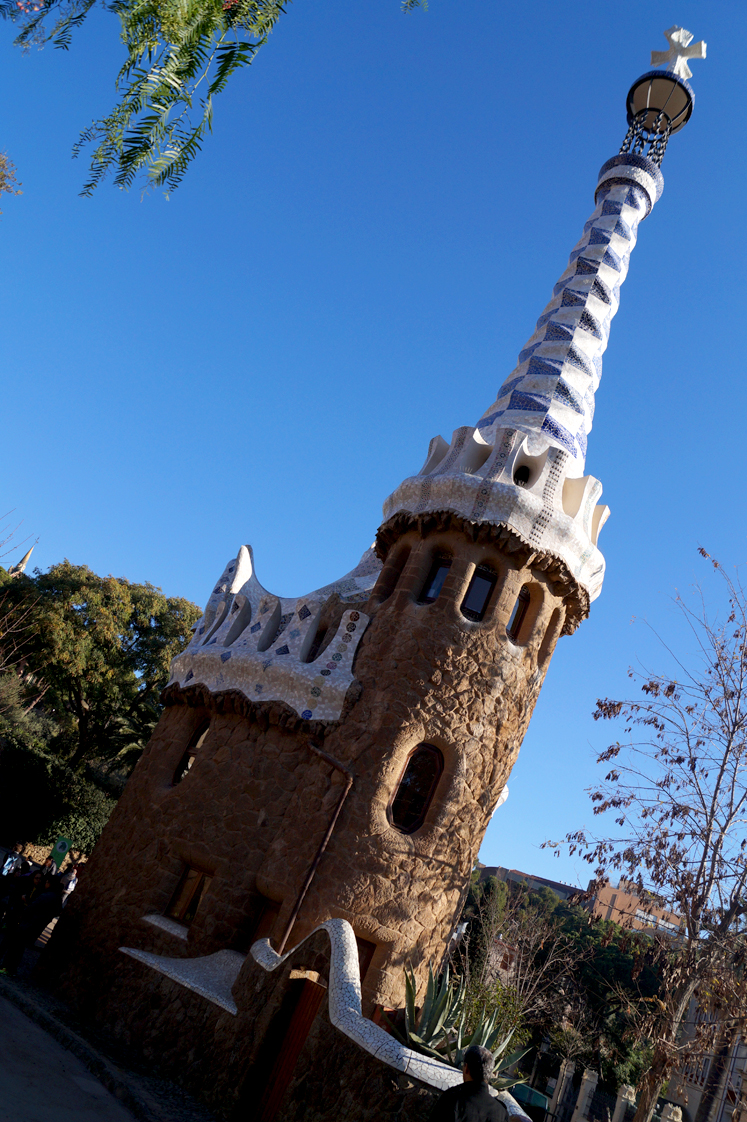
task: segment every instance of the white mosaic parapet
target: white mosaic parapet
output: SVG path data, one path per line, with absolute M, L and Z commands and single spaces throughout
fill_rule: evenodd
M 551 446 L 541 434 L 528 436 L 515 429 L 494 430 L 494 443 L 487 443 L 479 429 L 464 426 L 454 432 L 450 446 L 440 436 L 432 439 L 425 465 L 418 474 L 405 480 L 386 501 L 383 509 L 385 522 L 397 514 L 423 515 L 433 512 L 447 512 L 471 522 L 507 527 L 531 548 L 559 559 L 593 601 L 601 591 L 606 563 L 597 546 L 598 535 L 609 514 L 609 508 L 598 503 L 603 487 L 593 476 L 574 477 L 568 454 Z M 518 470 L 527 478 L 523 487 L 513 482 Z
M 268 593 L 255 576 L 251 547 L 243 545 L 236 559 L 228 563 L 211 596 L 190 645 L 172 661 L 169 685 L 188 687 L 201 684 L 211 692 L 237 691 L 253 702 L 283 701 L 303 719 L 331 721 L 340 717 L 346 693 L 353 681 L 352 666 L 356 650 L 370 617 L 352 607 L 344 611 L 333 636 L 313 661 L 307 661 L 324 607 L 333 599 L 353 604 L 366 599 L 382 567 L 370 548 L 356 567 L 344 577 L 305 596 L 284 599 Z
M 462 1083 L 462 1074 L 459 1069 L 409 1049 L 380 1027 L 362 1015 L 359 957 L 355 934 L 350 924 L 345 919 L 330 919 L 318 926 L 298 945 L 281 956 L 275 952 L 268 939 L 259 940 L 250 947 L 250 955 L 264 970 L 273 971 L 279 967 L 318 931 L 325 930 L 330 940 L 330 957 L 328 1007 L 330 1021 L 340 1031 L 365 1051 L 399 1072 L 442 1091 Z M 510 1116 L 525 1122 L 530 1121 L 517 1102 L 506 1092 L 494 1092 L 504 1103 Z
M 640 221 L 648 215 L 663 189 L 663 178 L 658 167 L 648 158 L 631 153 L 611 158 L 601 169 L 595 196 L 596 208 L 584 228 L 582 236 L 570 256 L 569 264 L 553 291 L 554 295 L 537 322 L 535 331 L 519 355 L 519 363 L 500 389 L 496 400 L 477 423 L 484 441 L 494 445 L 499 431 L 510 428 L 542 437 L 548 445 L 565 451 L 571 458 L 570 474 L 582 476 L 594 409 L 594 397 L 600 381 L 603 353 L 607 346 L 611 321 L 619 306 L 620 288 L 625 280 Z
M 120 947 L 121 952 L 139 961 L 235 1016 L 238 1011 L 232 996 L 232 988 L 244 963 L 246 956 L 234 951 L 226 949 L 207 956 L 196 958 L 171 958 L 132 948 Z
M 250 949 L 250 955 L 258 965 L 268 972 L 276 970 L 318 931 L 325 930 L 330 940 L 330 956 L 328 1006 L 330 1021 L 335 1027 L 365 1051 L 403 1074 L 442 1091 L 463 1082 L 461 1070 L 408 1048 L 362 1014 L 359 955 L 353 927 L 344 919 L 330 919 L 318 926 L 294 948 L 281 955 L 274 951 L 268 938 L 255 942 Z M 235 1016 L 238 1012 L 232 991 L 247 957 L 228 949 L 195 958 L 173 958 L 122 946 L 120 951 Z M 522 1108 L 508 1092 L 497 1092 L 491 1088 L 491 1092 L 503 1102 L 510 1117 L 517 1122 L 530 1122 Z

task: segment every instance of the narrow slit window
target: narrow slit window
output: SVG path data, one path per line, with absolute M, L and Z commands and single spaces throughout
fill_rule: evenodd
M 174 786 L 180 783 L 187 775 L 191 769 L 206 738 L 210 727 L 209 720 L 199 727 L 190 739 L 189 744 L 176 769 L 172 782 Z
M 403 834 L 410 834 L 417 830 L 423 823 L 443 770 L 443 757 L 438 748 L 427 744 L 421 744 L 411 753 L 389 806 L 388 814 L 391 824 Z
M 521 633 L 522 627 L 526 617 L 530 602 L 530 596 L 528 588 L 525 586 L 520 590 L 510 618 L 506 628 L 509 639 L 516 644 Z
M 305 661 L 309 663 L 313 662 L 317 657 L 319 653 L 327 635 L 328 628 L 324 627 L 317 630 Z
M 201 900 L 211 882 L 211 877 L 197 869 L 186 867 L 166 912 L 167 917 L 174 919 L 186 925 L 190 924 L 194 919 Z
M 539 651 L 538 658 L 538 663 L 541 667 L 549 656 L 553 649 L 561 631 L 563 618 L 560 609 L 555 609 L 553 612 Z
M 451 565 L 451 559 L 441 557 L 435 559 L 432 565 L 418 601 L 421 603 L 427 604 L 435 602 L 441 591 Z
M 493 591 L 497 582 L 497 575 L 494 570 L 487 566 L 478 566 L 473 576 L 461 606 L 462 614 L 468 619 L 477 622 L 483 619 Z
M 384 566 L 372 594 L 382 604 L 394 591 L 411 552 L 410 547 L 406 546 L 402 548 L 396 553 L 388 558 Z

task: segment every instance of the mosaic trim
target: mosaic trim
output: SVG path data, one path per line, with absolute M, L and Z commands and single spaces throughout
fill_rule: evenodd
M 543 508 L 532 527 L 530 534 L 530 542 L 534 545 L 540 545 L 552 519 L 558 488 L 567 458 L 567 454 L 554 448 L 549 450 L 548 459 L 549 466 L 545 477 L 542 495 Z
M 272 972 L 282 965 L 305 942 L 320 930 L 327 931 L 331 948 L 328 996 L 329 1017 L 333 1025 L 366 1052 L 398 1071 L 442 1091 L 462 1082 L 462 1071 L 410 1050 L 362 1015 L 360 973 L 358 952 L 354 931 L 345 919 L 331 919 L 318 926 L 298 945 L 281 956 L 274 951 L 268 939 L 258 940 L 250 949 L 251 958 L 265 971 Z M 232 990 L 247 957 L 232 950 L 222 950 L 213 954 L 196 958 L 172 958 L 121 946 L 120 951 L 197 994 L 235 1016 L 238 1011 L 232 995 Z M 504 1103 L 510 1117 L 519 1122 L 531 1122 L 516 1101 L 506 1092 L 490 1091 Z
M 467 437 L 472 435 L 472 430 L 463 427 L 455 433 L 449 450 L 444 459 L 434 470 L 435 475 L 442 474 L 448 471 L 456 461 L 463 450 Z M 432 487 L 432 481 L 431 476 L 426 476 L 422 483 L 420 499 L 416 513 L 422 513 L 427 510 L 430 502 Z
M 318 926 L 307 938 L 324 929 L 329 936 L 331 950 L 328 997 L 330 1022 L 340 1031 L 366 1052 L 398 1071 L 442 1091 L 462 1083 L 462 1074 L 460 1070 L 413 1051 L 400 1043 L 381 1028 L 362 1016 L 360 973 L 358 951 L 353 928 L 345 919 L 330 919 Z M 280 957 L 274 950 L 267 938 L 254 943 L 249 954 L 265 971 L 273 971 L 283 964 L 306 940 Z M 530 1121 L 517 1102 L 506 1092 L 491 1092 L 503 1101 L 510 1116 L 524 1122 Z
M 352 666 L 358 644 L 371 618 L 353 607 L 345 610 L 331 640 L 312 662 L 307 661 L 324 607 L 334 595 L 345 603 L 366 600 L 381 570 L 381 563 L 369 549 L 356 568 L 338 581 L 294 600 L 279 598 L 267 592 L 255 577 L 251 547 L 243 546 L 235 560 L 228 565 L 213 592 L 188 648 L 172 661 L 169 685 L 202 685 L 212 692 L 235 690 L 254 702 L 281 701 L 290 706 L 303 720 L 338 721 L 348 689 L 353 681 Z
M 489 485 L 503 474 L 510 454 L 513 450 L 517 435 L 517 431 L 513 429 L 507 429 L 498 433 L 494 452 L 488 462 L 489 468 L 483 478 L 483 483 L 475 500 L 471 514 L 471 518 L 477 521 L 482 521 L 489 504 L 491 491 Z
M 601 495 L 601 484 L 591 476 L 581 480 L 586 491 L 577 513 L 572 516 L 564 512 L 562 501 L 563 484 L 568 460 L 554 459 L 549 455 L 538 480 L 532 487 L 523 488 L 513 484 L 509 470 L 504 471 L 499 479 L 490 480 L 476 473 L 453 471 L 448 475 L 431 475 L 429 509 L 435 512 L 452 513 L 469 521 L 509 527 L 521 539 L 535 549 L 557 557 L 584 588 L 592 601 L 600 594 L 605 573 L 605 560 L 591 538 L 596 499 Z M 422 476 L 415 476 L 405 480 L 388 499 L 384 507 L 385 520 L 401 512 L 415 515 L 420 512 Z M 553 499 L 546 502 L 544 496 L 552 493 Z M 510 452 L 506 462 L 507 469 L 511 465 Z
M 607 346 L 611 321 L 619 306 L 620 288 L 626 276 L 640 221 L 647 216 L 660 194 L 663 181 L 657 167 L 643 157 L 618 157 L 603 166 L 596 194 L 597 207 L 584 227 L 583 235 L 570 255 L 569 265 L 553 290 L 553 297 L 538 320 L 535 331 L 519 355 L 519 363 L 499 391 L 497 398 L 477 424 L 484 440 L 493 444 L 497 430 L 510 426 L 528 434 L 542 434 L 550 444 L 569 453 L 578 466 L 574 474 L 582 474 L 594 410 L 594 397 L 601 377 L 603 353 Z

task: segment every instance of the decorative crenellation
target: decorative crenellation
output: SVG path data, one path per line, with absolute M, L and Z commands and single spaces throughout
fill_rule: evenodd
M 431 441 L 428 457 L 420 473 L 405 480 L 385 502 L 379 540 L 385 540 L 387 523 L 407 513 L 415 520 L 429 513 L 450 513 L 467 522 L 506 527 L 534 551 L 554 556 L 583 589 L 590 602 L 600 594 L 606 562 L 597 546 L 598 535 L 609 514 L 609 508 L 598 504 L 603 486 L 592 475 L 579 478 L 569 474 L 569 455 L 545 443 L 538 455 L 533 454 L 534 440 L 515 429 L 498 430 L 493 447 L 484 442 L 479 431 L 471 428 L 456 429 L 450 446 L 440 436 Z
M 303 720 L 339 720 L 346 693 L 353 681 L 352 666 L 357 646 L 370 620 L 359 608 L 367 599 L 382 566 L 370 548 L 355 568 L 339 580 L 300 598 L 281 598 L 270 594 L 256 578 L 251 548 L 243 545 L 236 559 L 226 567 L 211 596 L 190 644 L 172 663 L 170 684 L 185 687 L 204 685 L 210 692 L 237 691 L 252 702 L 285 701 Z M 315 652 L 314 645 L 326 620 L 324 643 Z

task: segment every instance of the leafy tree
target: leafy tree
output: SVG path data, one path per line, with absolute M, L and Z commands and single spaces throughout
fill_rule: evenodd
M 250 65 L 286 10 L 283 0 L 104 0 L 104 7 L 118 17 L 127 56 L 116 79 L 118 101 L 110 113 L 84 130 L 73 151 L 76 157 L 87 144 L 93 145 L 90 176 L 82 192 L 87 195 L 111 172 L 116 185 L 127 189 L 143 173 L 149 186 L 177 187 L 212 126 L 213 102 L 235 72 Z M 15 44 L 25 47 L 50 43 L 67 50 L 74 30 L 84 22 L 97 0 L 0 0 L 0 14 L 22 25 Z M 420 0 L 402 0 L 402 9 L 406 12 L 423 5 Z
M 535 1046 L 548 1039 L 554 1056 L 584 1060 L 599 1068 L 603 1083 L 614 1090 L 623 1082 L 635 1082 L 650 1059 L 647 1039 L 641 1037 L 640 1022 L 658 995 L 661 982 L 646 934 L 624 930 L 614 923 L 593 921 L 587 910 L 578 903 L 562 901 L 549 889 L 529 891 L 525 885 L 507 884 L 492 877 L 480 885 L 474 877 L 464 914 L 471 928 L 462 946 L 462 975 L 470 980 L 466 991 L 477 1009 L 502 1008 L 505 1027 L 516 1026 L 519 1040 L 533 1039 Z
M 701 1038 L 680 1032 L 692 998 L 719 1006 L 721 1023 L 737 1023 L 743 1012 L 744 917 L 747 912 L 747 599 L 740 585 L 713 560 L 714 569 L 723 582 L 727 611 L 722 623 L 710 617 L 702 598 L 694 610 L 678 596 L 676 601 L 696 643 L 697 656 L 689 664 L 677 657 L 675 676 L 630 671 L 641 688 L 641 698 L 625 701 L 599 700 L 595 718 L 623 722 L 623 736 L 600 755 L 599 761 L 609 767 L 604 779 L 591 793 L 595 815 L 612 813 L 618 830 L 613 837 L 598 837 L 583 829 L 567 836 L 566 843 L 594 867 L 598 884 L 614 870 L 636 884 L 642 901 L 648 898 L 681 916 L 681 928 L 677 939 L 652 934 L 649 944 L 663 982 L 656 1000 L 650 1003 L 640 1028 L 651 1040 L 653 1051 L 650 1065 L 640 1081 L 636 1122 L 649 1122 L 664 1082 L 683 1057 L 704 1046 Z
M 44 707 L 59 727 L 58 746 L 72 769 L 94 758 L 110 759 L 144 744 L 160 712 L 157 698 L 167 681 L 171 659 L 187 645 L 192 627 L 202 612 L 184 598 L 169 598 L 153 585 L 132 583 L 122 578 L 96 576 L 89 568 L 65 561 L 30 579 L 22 575 L 5 588 L 14 612 L 31 614 L 32 632 L 25 643 L 24 658 L 29 675 L 45 684 Z
M 0 821 L 4 840 L 10 843 L 20 838 L 42 845 L 52 845 L 58 836 L 65 836 L 71 840 L 74 849 L 90 853 L 110 815 L 116 801 L 94 782 L 67 767 L 49 747 L 56 731 L 53 722 L 33 712 L 14 722 L 0 719 Z
M 201 610 L 185 599 L 165 597 L 159 589 L 112 577 L 100 578 L 88 568 L 64 562 L 43 573 L 10 579 L 0 567 L 0 828 L 6 842 L 21 837 L 39 844 L 52 844 L 58 835 L 69 837 L 75 848 L 89 853 L 106 823 L 128 773 L 149 738 L 161 712 L 159 694 L 167 680 L 171 659 L 184 648 Z
M 578 966 L 579 948 L 563 931 L 553 912 L 558 900 L 553 893 L 531 893 L 523 886 L 514 887 L 490 877 L 484 885 L 473 882 L 464 912 L 471 927 L 460 949 L 458 967 L 466 983 L 466 1006 L 474 1009 L 499 1010 L 504 1031 L 514 1030 L 518 1040 L 527 1039 L 532 1029 L 561 1020 L 567 1008 L 569 983 Z

